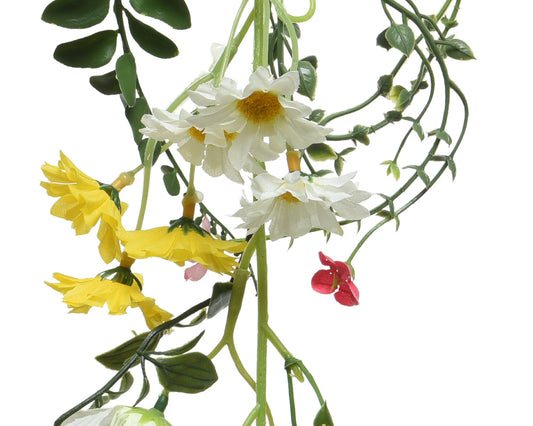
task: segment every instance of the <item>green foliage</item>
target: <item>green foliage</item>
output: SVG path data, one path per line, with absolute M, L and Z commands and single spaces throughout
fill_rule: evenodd
M 408 165 L 410 166 L 405 166 L 404 169 L 411 168 L 409 169 L 413 169 L 416 171 L 417 175 L 424 183 L 427 188 L 429 187 L 430 183 L 430 179 L 423 167 L 415 165 Z
M 388 28 L 384 30 L 377 36 L 376 41 L 376 45 L 385 49 L 388 51 L 389 50 L 392 48 L 391 44 L 390 44 L 385 35 L 388 29 Z
M 298 93 L 309 98 L 310 100 L 314 99 L 317 82 L 317 76 L 315 68 L 312 63 L 305 60 L 300 60 L 298 63 L 298 72 L 300 80 L 298 89 Z
M 392 174 L 395 179 L 399 181 L 400 175 L 400 170 L 395 161 L 391 160 L 388 160 L 383 162 L 382 161 L 381 165 L 387 165 L 387 175 L 391 175 Z
M 107 30 L 79 39 L 58 45 L 54 53 L 54 58 L 63 64 L 71 67 L 90 68 L 98 68 L 108 63 L 112 58 L 115 52 L 116 48 L 117 31 Z
M 177 348 L 169 350 L 162 352 L 157 352 L 158 355 L 172 356 L 176 356 L 181 355 L 189 351 L 195 347 L 199 341 L 203 336 L 205 332 L 206 331 L 202 331 L 199 335 L 192 340 L 185 344 Z
M 317 161 L 324 161 L 338 158 L 337 155 L 332 147 L 324 143 L 317 143 L 309 146 L 306 150 L 312 160 Z
M 132 338 L 113 349 L 95 357 L 96 360 L 106 367 L 113 370 L 120 370 L 125 362 L 135 354 L 150 332 L 145 332 Z M 152 340 L 146 350 L 154 350 L 159 342 L 161 335 L 159 335 Z
M 317 109 L 312 111 L 309 117 L 309 120 L 315 122 L 319 123 L 321 121 L 325 114 L 325 111 L 321 109 Z
M 145 126 L 140 121 L 143 115 L 151 113 L 150 109 L 146 100 L 144 97 L 136 98 L 135 104 L 131 107 L 126 107 L 125 111 L 126 117 L 129 123 L 132 130 L 134 139 L 136 143 L 140 146 L 142 139 L 143 135 L 138 131 Z M 142 155 L 141 158 L 145 158 Z
M 113 391 L 109 390 L 104 393 L 99 395 L 91 406 L 90 408 L 99 408 L 101 407 L 110 401 L 118 398 L 122 395 L 130 390 L 133 384 L 134 379 L 130 372 L 126 372 L 122 377 L 119 389 L 118 391 Z
M 88 28 L 93 26 L 102 22 L 109 12 L 109 0 L 53 0 L 45 9 L 41 18 L 45 22 L 57 25 L 65 28 L 78 29 Z
M 89 81 L 92 86 L 101 93 L 105 95 L 116 95 L 122 93 L 116 76 L 116 71 L 114 70 L 102 75 L 94 76 L 90 77 Z
M 327 402 L 324 402 L 321 407 L 316 416 L 314 420 L 313 426 L 334 426 L 332 418 L 327 406 Z
M 197 352 L 193 352 L 167 358 L 158 358 L 154 360 L 157 370 L 158 377 L 161 384 L 167 391 L 189 393 L 198 393 L 204 391 L 215 383 L 218 378 L 215 367 L 210 359 L 206 356 Z
M 369 128 L 365 126 L 361 125 L 355 125 L 352 131 L 352 139 L 354 142 L 356 141 L 368 146 L 370 142 L 370 140 L 368 136 L 369 130 Z
M 389 93 L 392 87 L 393 83 L 393 76 L 389 74 L 390 75 L 385 75 L 381 76 L 378 80 L 378 87 L 379 93 L 383 96 L 387 96 Z
M 424 140 L 425 136 L 423 129 L 419 121 L 414 121 L 412 127 L 415 132 L 416 132 L 420 139 L 420 140 Z
M 169 195 L 174 196 L 178 195 L 180 192 L 180 185 L 177 174 L 177 170 L 175 168 L 167 166 L 161 166 L 161 170 L 163 173 L 163 179 L 165 187 Z
M 393 47 L 401 51 L 405 56 L 409 56 L 414 49 L 415 45 L 415 37 L 410 27 L 406 25 L 402 24 L 393 24 L 385 31 L 385 37 L 389 44 Z
M 190 28 L 191 24 L 190 15 L 188 8 L 184 0 L 130 0 L 132 7 L 140 14 L 161 20 L 175 29 L 185 29 Z
M 452 179 L 454 180 L 456 176 L 456 165 L 452 157 L 450 156 L 442 156 L 438 155 L 440 156 L 433 156 L 430 161 L 441 161 L 446 162 L 447 166 L 450 171 L 452 175 Z
M 451 137 L 445 130 L 441 129 L 436 129 L 429 132 L 428 131 L 428 135 L 433 135 L 437 137 L 439 139 L 444 141 L 449 145 L 451 145 L 452 141 Z
M 226 282 L 222 282 L 218 283 L 215 283 L 213 287 L 212 294 L 207 314 L 207 318 L 211 318 L 213 317 L 228 306 L 229 306 L 230 301 L 233 287 L 232 283 Z M 248 274 L 250 272 L 246 271 Z
M 161 58 L 171 58 L 177 56 L 179 52 L 177 47 L 174 42 L 150 26 L 135 18 L 132 14 L 125 10 L 128 19 L 129 27 L 132 36 L 142 49 L 154 56 Z
M 452 38 L 448 38 L 445 40 L 441 40 L 436 43 L 443 45 L 445 53 L 450 57 L 457 60 L 468 60 L 475 59 L 474 53 L 468 45 L 463 41 L 458 39 Z
M 130 53 L 126 53 L 119 57 L 116 63 L 116 77 L 122 94 L 126 103 L 129 107 L 133 107 L 135 105 L 136 97 L 136 92 L 137 78 L 135 61 L 133 55 Z

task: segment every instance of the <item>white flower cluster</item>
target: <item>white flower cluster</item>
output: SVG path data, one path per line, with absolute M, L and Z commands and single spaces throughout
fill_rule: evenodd
M 308 106 L 290 99 L 300 85 L 297 71 L 289 72 L 276 79 L 271 76 L 266 68 L 260 67 L 251 75 L 248 85 L 241 91 L 233 80 L 225 78 L 218 87 L 208 83 L 200 86 L 196 91 L 190 92 L 190 98 L 197 106 L 197 114 L 192 115 L 183 110 L 179 115 L 156 109 L 153 115 L 145 115 L 141 121 L 146 127 L 140 131 L 145 135 L 157 140 L 174 142 L 185 160 L 195 165 L 202 166 L 205 172 L 214 177 L 224 175 L 235 182 L 243 183 L 241 170 L 253 173 L 252 190 L 256 201 L 250 202 L 242 200 L 242 207 L 235 215 L 243 219 L 242 227 L 253 233 L 263 224 L 271 220 L 270 237 L 274 240 L 285 236 L 296 237 L 304 235 L 314 227 L 339 234 L 343 232 L 336 219 L 337 214 L 347 219 L 358 220 L 368 216 L 369 212 L 358 203 L 368 198 L 371 194 L 359 190 L 351 180 L 355 173 L 335 178 L 310 177 L 294 170 L 281 180 L 267 173 L 261 164 L 275 159 L 284 151 L 305 149 L 310 145 L 323 142 L 331 130 L 306 119 L 312 110 Z

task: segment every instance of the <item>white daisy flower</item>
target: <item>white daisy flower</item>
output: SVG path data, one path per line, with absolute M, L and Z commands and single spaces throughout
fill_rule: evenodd
M 289 99 L 298 89 L 299 81 L 298 73 L 294 71 L 289 72 L 277 79 L 272 78 L 266 68 L 260 66 L 250 77 L 249 83 L 241 94 L 237 89 L 236 83 L 225 78 L 217 89 L 208 83 L 202 86 L 195 92 L 190 93 L 191 98 L 198 106 L 205 107 L 199 110 L 199 115 L 190 118 L 189 122 L 199 128 L 210 129 L 221 128 L 230 133 L 239 133 L 229 150 L 229 159 L 235 168 L 241 169 L 245 162 L 249 152 L 260 161 L 269 161 L 275 158 L 286 149 L 287 144 L 294 148 L 303 149 L 312 144 L 322 142 L 330 130 L 304 118 L 310 114 L 311 109 L 305 105 Z M 264 140 L 268 137 L 268 145 Z
M 223 174 L 230 179 L 239 183 L 243 183 L 243 179 L 237 169 L 231 165 L 228 156 L 228 150 L 235 136 L 227 133 L 221 129 L 215 129 L 211 131 L 201 130 L 190 124 L 188 119 L 193 116 L 184 110 L 181 111 L 179 116 L 164 110 L 154 109 L 152 115 L 144 115 L 140 121 L 147 127 L 140 130 L 141 133 L 156 140 L 175 142 L 179 151 L 185 160 L 197 166 L 202 165 L 204 170 L 213 177 L 217 177 Z M 243 169 L 257 174 L 262 170 L 255 160 L 248 154 Z
M 287 236 L 296 238 L 306 234 L 313 228 L 317 228 L 341 235 L 342 229 L 337 221 L 335 213 L 344 218 L 352 220 L 360 220 L 369 215 L 369 211 L 358 203 L 370 198 L 371 194 L 365 191 L 358 190 L 356 185 L 351 180 L 356 174 L 352 173 L 340 177 L 332 178 L 309 177 L 296 171 L 287 174 L 282 180 L 267 173 L 256 176 L 252 182 L 252 191 L 255 199 L 252 203 L 244 199 L 241 202 L 242 208 L 234 215 L 243 219 L 243 223 L 239 227 L 247 229 L 250 234 L 255 232 L 262 225 L 270 220 L 269 233 L 272 241 Z

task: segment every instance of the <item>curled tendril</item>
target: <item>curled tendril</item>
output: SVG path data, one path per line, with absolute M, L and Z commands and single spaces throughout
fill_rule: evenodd
M 316 10 L 316 0 L 309 0 L 309 7 L 307 12 L 303 15 L 299 16 L 295 16 L 287 13 L 288 17 L 290 18 L 292 22 L 298 23 L 305 22 L 311 19 L 313 16 Z

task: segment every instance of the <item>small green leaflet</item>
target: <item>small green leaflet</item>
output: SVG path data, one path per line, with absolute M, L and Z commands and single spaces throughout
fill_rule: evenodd
M 409 56 L 414 49 L 415 45 L 415 38 L 413 32 L 409 26 L 402 24 L 393 24 L 385 31 L 385 37 L 391 46 L 401 51 L 404 55 Z
M 163 21 L 175 29 L 186 29 L 191 27 L 190 13 L 184 0 L 130 0 L 130 4 L 138 13 Z
M 98 68 L 110 62 L 116 50 L 117 31 L 107 30 L 79 39 L 58 45 L 54 53 L 54 58 L 63 64 L 71 67 L 88 68 Z
M 316 416 L 314 420 L 313 426 L 334 426 L 334 424 L 330 413 L 327 407 L 327 403 L 325 402 L 324 402 Z
M 76 29 L 82 29 L 91 27 L 102 22 L 109 12 L 109 0 L 55 0 L 46 7 L 41 18 L 45 22 L 57 25 L 65 28 Z
M 118 81 L 120 89 L 126 102 L 129 107 L 133 107 L 135 105 L 136 97 L 136 90 L 137 78 L 135 61 L 133 55 L 130 53 L 126 53 L 119 57 L 116 63 L 116 77 Z

